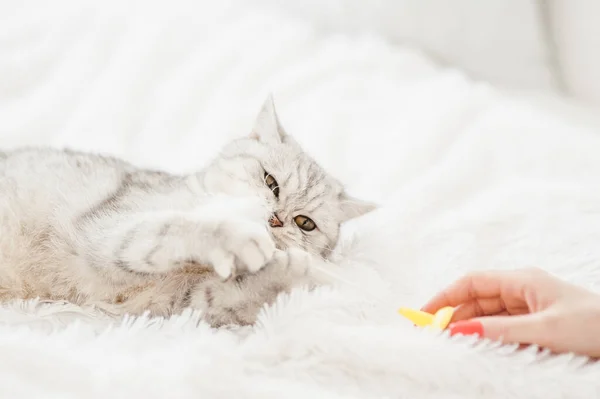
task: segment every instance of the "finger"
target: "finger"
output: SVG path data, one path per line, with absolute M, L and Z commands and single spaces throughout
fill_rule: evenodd
M 546 328 L 546 324 L 542 313 L 531 314 L 512 316 L 494 316 L 478 318 L 454 323 L 449 326 L 450 331 L 450 335 L 478 335 L 483 338 L 487 338 L 507 343 L 530 344 L 537 344 L 543 346 L 547 345 L 553 332 Z
M 499 296 L 494 298 L 479 298 L 468 302 L 458 306 L 453 314 L 452 321 L 456 321 L 465 320 L 473 318 L 494 315 L 506 310 L 504 302 Z
M 483 298 L 490 299 L 488 298 L 502 297 L 503 292 L 519 292 L 520 290 L 514 286 L 523 286 L 523 278 L 522 273 L 515 271 L 486 271 L 472 273 L 456 281 L 431 299 L 421 310 L 430 313 L 434 313 L 441 308 L 447 306 L 451 306 L 455 307 L 473 300 Z
M 509 301 L 508 305 L 500 296 L 495 298 L 479 298 L 458 306 L 455 311 L 452 318 L 452 322 L 479 317 L 498 315 L 519 315 L 529 313 L 529 311 L 525 305 L 521 306 L 513 306 Z

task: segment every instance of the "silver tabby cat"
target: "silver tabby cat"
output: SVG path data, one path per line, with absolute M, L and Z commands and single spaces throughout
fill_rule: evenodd
M 205 320 L 213 326 L 253 324 L 262 305 L 273 301 L 278 294 L 299 285 L 316 284 L 310 270 L 327 267 L 326 258 L 337 242 L 340 224 L 374 209 L 372 204 L 349 197 L 340 184 L 311 159 L 281 127 L 270 96 L 259 113 L 252 134 L 228 143 L 216 158 L 198 173 L 182 176 L 140 169 L 118 159 L 83 153 L 50 149 L 22 149 L 0 154 L 0 300 L 37 298 L 69 301 L 81 305 L 95 305 L 114 314 L 140 314 L 147 311 L 156 316 L 169 316 L 190 307 L 202 310 Z

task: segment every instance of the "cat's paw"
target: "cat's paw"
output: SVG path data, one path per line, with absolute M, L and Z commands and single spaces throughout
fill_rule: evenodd
M 295 279 L 310 281 L 314 283 L 329 283 L 337 273 L 335 270 L 336 266 L 318 255 L 310 253 L 304 250 L 295 248 L 290 248 L 284 251 L 277 250 L 269 264 L 269 268 L 283 276 L 289 277 Z
M 308 275 L 310 269 L 314 262 L 314 256 L 304 250 L 295 248 L 290 248 L 284 251 L 277 250 L 269 264 L 274 269 L 278 271 L 294 277 L 299 277 Z
M 246 197 L 213 196 L 210 201 L 197 210 L 197 215 L 195 219 L 199 225 L 204 227 L 199 232 L 202 237 L 198 242 L 203 243 L 194 250 L 199 253 L 200 258 L 208 262 L 219 276 L 225 279 L 240 273 L 246 272 L 255 273 L 263 267 L 271 260 L 276 249 L 274 241 L 268 230 L 268 220 L 270 213 L 266 204 L 258 198 Z
M 225 279 L 242 272 L 246 272 L 255 273 L 267 264 L 272 258 L 276 249 L 274 241 L 269 233 L 265 224 L 242 220 L 222 223 L 215 235 L 216 242 L 214 246 L 210 251 L 209 256 L 210 261 L 216 273 L 221 277 Z

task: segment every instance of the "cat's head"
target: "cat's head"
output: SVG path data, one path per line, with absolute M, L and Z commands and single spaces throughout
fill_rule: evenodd
M 267 221 L 278 248 L 299 247 L 313 253 L 327 256 L 337 243 L 340 225 L 350 219 L 358 217 L 374 209 L 374 204 L 354 198 L 347 194 L 342 184 L 330 175 L 305 153 L 298 143 L 284 131 L 278 119 L 272 97 L 268 97 L 259 114 L 252 132 L 246 137 L 235 140 L 226 145 L 218 157 L 212 164 L 206 177 L 211 190 L 231 195 L 256 196 L 263 200 L 271 216 Z

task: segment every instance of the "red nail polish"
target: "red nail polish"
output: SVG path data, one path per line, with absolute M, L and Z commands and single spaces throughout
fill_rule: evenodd
M 480 321 L 470 320 L 472 321 L 461 321 L 453 323 L 449 326 L 450 334 L 452 336 L 457 334 L 468 335 L 479 335 L 479 337 L 483 337 L 483 327 Z

